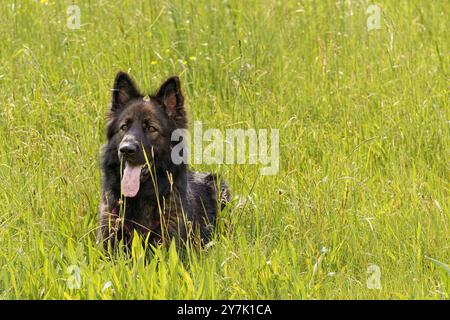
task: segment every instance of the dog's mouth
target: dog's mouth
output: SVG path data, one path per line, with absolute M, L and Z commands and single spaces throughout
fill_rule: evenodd
M 135 197 L 139 191 L 141 182 L 145 181 L 149 174 L 149 172 L 147 164 L 142 165 L 138 165 L 130 164 L 129 162 L 125 162 L 121 185 L 122 194 L 127 197 Z

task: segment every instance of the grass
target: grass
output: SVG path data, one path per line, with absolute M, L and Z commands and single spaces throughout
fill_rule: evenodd
M 68 1 L 4 1 L 0 7 L 0 279 L 0 299 L 407 299 L 449 299 L 448 265 L 450 261 L 449 158 L 449 1 L 377 1 L 382 10 L 380 30 L 367 31 L 366 1 L 79 1 L 82 28 L 74 31 L 66 27 Z M 132 257 L 120 256 L 108 263 L 94 241 L 100 192 L 99 148 L 105 141 L 105 116 L 114 74 L 119 70 L 128 70 L 144 90 L 154 91 L 167 75 L 180 75 L 187 98 L 191 121 L 202 121 L 205 128 L 278 128 L 280 132 L 280 172 L 274 176 L 261 176 L 258 165 L 194 165 L 197 170 L 219 171 L 228 179 L 235 199 L 221 216 L 213 244 L 206 250 L 189 253 L 185 262 L 181 262 L 174 249 L 158 249 L 149 263 L 144 263 L 142 248 L 135 247 Z M 381 289 L 368 289 L 369 265 L 379 266 Z M 70 286 L 75 281 L 80 288 Z

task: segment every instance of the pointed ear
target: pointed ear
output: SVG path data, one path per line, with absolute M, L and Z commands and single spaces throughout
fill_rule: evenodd
M 119 110 L 124 107 L 127 103 L 133 99 L 141 98 L 142 96 L 133 81 L 127 73 L 120 71 L 116 75 L 112 92 L 112 100 L 111 107 L 113 111 Z
M 179 128 L 184 128 L 186 125 L 186 114 L 184 106 L 184 97 L 181 90 L 180 81 L 178 77 L 174 76 L 167 79 L 161 86 L 156 96 L 156 97 L 163 105 L 169 117 L 173 119 Z

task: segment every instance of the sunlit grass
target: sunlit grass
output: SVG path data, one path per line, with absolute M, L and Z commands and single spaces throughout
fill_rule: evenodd
M 0 6 L 0 253 L 0 298 L 66 299 L 91 298 L 157 299 L 172 298 L 376 299 L 450 298 L 447 268 L 450 261 L 449 158 L 449 74 L 448 1 L 377 1 L 382 10 L 381 30 L 366 30 L 366 1 L 80 1 L 81 27 L 78 31 L 66 28 L 68 2 L 50 1 L 4 1 Z M 105 141 L 105 116 L 114 74 L 127 69 L 145 91 L 155 90 L 167 75 L 180 75 L 187 99 L 191 122 L 202 121 L 204 128 L 278 128 L 280 132 L 280 172 L 273 176 L 260 176 L 260 166 L 245 165 L 195 166 L 198 170 L 218 171 L 227 178 L 235 197 L 222 215 L 213 242 L 203 251 L 190 250 L 180 258 L 174 249 L 157 248 L 146 264 L 142 247 L 134 245 L 132 257 L 121 253 L 109 260 L 95 244 L 100 188 L 99 148 Z M 378 265 L 381 272 L 381 290 L 367 288 L 367 266 Z M 73 267 L 80 272 L 79 289 L 70 289 L 74 278 Z

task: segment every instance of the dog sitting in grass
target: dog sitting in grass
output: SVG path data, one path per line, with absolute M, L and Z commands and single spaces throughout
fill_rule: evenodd
M 168 78 L 155 94 L 146 99 L 136 86 L 127 73 L 119 72 L 115 78 L 107 126 L 107 141 L 102 150 L 102 167 L 103 175 L 102 196 L 99 217 L 99 240 L 105 248 L 114 247 L 121 243 L 129 247 L 136 231 L 147 244 L 169 243 L 174 239 L 178 248 L 189 239 L 195 239 L 196 243 L 205 243 L 210 239 L 212 230 L 215 225 L 218 213 L 229 200 L 229 192 L 226 183 L 215 174 L 191 172 L 185 163 L 175 164 L 171 156 L 172 149 L 177 142 L 170 139 L 175 129 L 185 129 L 187 125 L 186 111 L 178 77 Z

